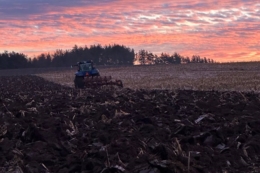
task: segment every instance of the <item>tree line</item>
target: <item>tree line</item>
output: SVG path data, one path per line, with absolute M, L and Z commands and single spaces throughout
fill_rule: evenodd
M 202 58 L 197 55 L 192 56 L 191 58 L 182 56 L 177 53 L 171 55 L 164 53 L 158 56 L 145 50 L 141 50 L 137 53 L 134 52 L 134 49 L 132 49 L 123 45 L 113 44 L 115 45 L 108 45 L 103 47 L 100 45 L 92 45 L 89 47 L 80 47 L 76 45 L 70 50 L 66 50 L 58 49 L 52 54 L 48 53 L 43 53 L 39 55 L 32 58 L 27 56 L 23 53 L 11 52 L 6 51 L 0 54 L 0 69 L 6 69 L 29 68 L 34 68 L 57 67 L 68 67 L 75 64 L 76 62 L 86 60 L 91 60 L 97 65 L 131 65 L 138 64 L 142 65 L 153 64 L 170 64 L 193 63 L 214 63 L 212 59 Z
M 139 63 L 141 65 L 164 64 L 174 64 L 193 63 L 214 63 L 216 62 L 212 59 L 207 58 L 205 57 L 203 58 L 198 55 L 194 55 L 190 58 L 191 57 L 185 57 L 175 52 L 175 53 L 171 55 L 166 53 L 161 53 L 160 57 L 159 55 L 158 57 L 157 55 L 142 49 L 142 50 L 139 51 L 135 58 L 135 61 Z

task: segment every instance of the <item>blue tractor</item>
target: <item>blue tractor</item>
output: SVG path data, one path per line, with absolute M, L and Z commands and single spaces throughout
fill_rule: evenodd
M 75 77 L 74 82 L 75 88 L 96 88 L 105 85 L 115 85 L 121 87 L 123 87 L 123 84 L 121 80 L 118 80 L 112 81 L 112 77 L 110 76 L 100 76 L 99 70 L 95 67 L 93 65 L 93 61 L 79 61 L 81 62 L 77 62 L 77 64 L 72 66 L 76 66 L 78 69 L 79 70 L 75 73 Z

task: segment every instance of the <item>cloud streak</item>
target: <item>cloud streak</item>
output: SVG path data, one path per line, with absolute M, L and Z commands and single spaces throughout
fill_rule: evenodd
M 259 45 L 260 35 L 258 31 L 260 27 L 260 3 L 256 1 L 231 0 L 233 1 L 223 0 L 218 1 L 210 0 L 205 0 L 203 3 L 197 0 L 178 0 L 171 2 L 155 0 L 151 2 L 147 0 L 140 0 L 136 2 L 132 0 L 108 0 L 94 1 L 78 0 L 72 1 L 66 0 L 57 2 L 48 0 L 12 0 L 11 2 L 6 0 L 0 0 L 0 51 L 11 50 L 22 52 L 30 56 L 45 52 L 51 52 L 57 49 L 69 49 L 76 44 L 80 46 L 95 44 L 101 44 L 103 45 L 117 43 L 132 47 L 137 51 L 141 49 L 145 49 L 154 53 L 159 53 L 164 52 L 171 53 L 178 52 L 185 56 L 190 56 L 197 54 L 220 61 L 237 61 L 260 60 L 260 52 Z

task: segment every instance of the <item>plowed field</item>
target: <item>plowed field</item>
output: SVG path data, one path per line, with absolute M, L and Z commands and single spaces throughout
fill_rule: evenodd
M 157 173 L 188 172 L 192 173 L 227 172 L 260 172 L 260 99 L 259 94 L 238 92 L 198 91 L 182 90 L 178 91 L 154 90 L 109 89 L 105 88 L 98 90 L 88 90 L 82 91 L 62 86 L 46 81 L 39 77 L 30 76 L 13 77 L 0 77 L 0 172 L 33 173 L 40 172 L 77 173 L 114 173 L 118 172 L 135 173 Z

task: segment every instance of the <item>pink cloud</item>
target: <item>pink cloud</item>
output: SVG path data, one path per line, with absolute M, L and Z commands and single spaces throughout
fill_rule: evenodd
M 178 52 L 185 56 L 190 56 L 197 54 L 220 61 L 235 61 L 260 60 L 259 51 L 259 45 L 260 35 L 258 31 L 260 26 L 260 5 L 253 1 L 247 2 L 240 0 L 233 1 L 223 0 L 213 3 L 209 0 L 204 1 L 188 0 L 170 2 L 158 0 L 151 1 L 145 0 L 141 0 L 137 2 L 132 0 L 124 0 L 119 1 L 104 1 L 99 4 L 84 3 L 85 1 L 75 1 L 73 6 L 69 6 L 70 1 L 65 1 L 69 4 L 64 5 L 48 3 L 46 2 L 44 10 L 36 10 L 30 13 L 21 15 L 5 12 L 0 19 L 0 52 L 6 50 L 12 50 L 22 52 L 30 56 L 37 55 L 44 52 L 52 52 L 58 49 L 70 49 L 76 44 L 80 46 L 95 44 L 101 44 L 103 45 L 116 43 L 125 45 L 133 48 L 137 51 L 143 49 L 156 53 L 164 52 L 171 53 Z M 38 7 L 36 3 L 35 10 Z

